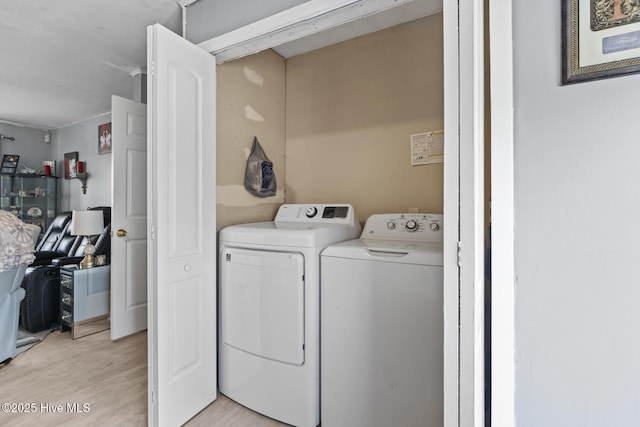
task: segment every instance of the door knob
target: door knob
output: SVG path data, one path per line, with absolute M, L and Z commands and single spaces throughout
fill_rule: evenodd
M 117 230 L 117 236 L 120 237 L 125 237 L 127 235 L 127 231 L 122 229 L 118 229 L 120 230 Z

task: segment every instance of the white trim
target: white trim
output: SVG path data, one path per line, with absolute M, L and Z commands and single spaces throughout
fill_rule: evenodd
M 484 326 L 485 306 L 485 166 L 485 71 L 485 50 L 484 37 L 485 33 L 484 10 L 484 0 L 476 0 L 474 5 L 472 18 L 473 22 L 472 30 L 473 48 L 473 100 L 474 104 L 473 121 L 473 146 L 472 151 L 474 167 L 473 188 L 473 210 L 472 227 L 474 251 L 473 274 L 473 290 L 474 294 L 473 311 L 473 384 L 474 388 L 473 399 L 474 425 L 480 427 L 485 425 L 485 347 Z
M 156 202 L 158 189 L 154 178 L 154 172 L 157 168 L 156 150 L 153 142 L 156 137 L 156 131 L 153 124 L 157 122 L 157 107 L 155 97 L 157 90 L 154 75 L 154 59 L 157 55 L 155 39 L 156 26 L 147 26 L 147 68 L 149 72 L 147 82 L 147 226 L 147 331 L 148 389 L 147 393 L 148 409 L 148 426 L 155 427 L 159 425 L 157 400 L 158 378 L 157 354 L 158 350 L 157 327 L 158 323 L 157 312 L 157 279 L 156 275 L 157 243 L 153 231 L 157 222 L 157 214 L 154 208 Z
M 458 239 L 460 246 L 459 282 L 457 282 L 459 323 L 458 396 L 458 426 L 484 426 L 484 197 L 484 15 L 484 0 L 457 1 L 458 60 L 457 97 L 458 102 L 457 129 L 459 186 L 458 191 Z M 451 317 L 453 302 L 449 301 L 445 309 Z M 445 111 L 445 123 L 452 113 Z M 449 99 L 452 94 L 445 94 L 445 99 Z M 445 187 L 445 194 L 449 194 L 450 189 Z M 445 282 L 446 287 L 453 285 L 449 282 Z
M 444 2 L 443 19 L 444 45 L 444 121 L 445 139 L 444 190 L 444 309 L 444 427 L 459 427 L 459 344 L 458 340 L 459 274 L 457 265 L 459 230 L 458 224 L 459 212 L 459 85 L 458 76 L 459 70 L 458 2 Z
M 311 0 L 302 4 L 198 44 L 198 46 L 215 55 L 219 63 L 242 57 L 338 26 L 363 17 L 390 9 L 415 0 Z
M 492 313 L 492 424 L 495 427 L 509 427 L 515 425 L 515 269 L 514 246 L 514 151 L 513 141 L 514 135 L 512 6 L 512 0 L 492 0 L 490 10 L 491 93 L 492 143 L 491 153 L 492 159 L 491 179 L 492 183 Z

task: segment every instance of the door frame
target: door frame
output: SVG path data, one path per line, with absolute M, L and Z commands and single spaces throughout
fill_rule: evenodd
M 445 277 L 444 281 L 445 361 L 444 371 L 445 426 L 474 425 L 484 425 L 484 201 L 484 45 L 484 25 L 483 14 L 485 0 L 460 0 L 456 2 L 443 2 L 444 37 L 445 99 L 445 158 L 454 160 L 445 161 L 444 181 L 445 241 L 444 249 Z M 234 31 L 233 36 L 223 35 L 203 42 L 198 45 L 211 52 L 219 52 L 244 46 L 249 53 L 258 41 L 264 42 L 265 35 L 281 16 L 273 16 Z M 324 0 L 312 0 L 286 11 L 287 23 L 278 22 L 280 32 L 291 28 L 292 37 L 296 37 L 296 25 L 311 19 L 309 13 L 325 4 Z M 333 2 L 337 9 L 351 2 L 342 0 Z M 335 26 L 340 22 L 340 13 L 333 15 Z M 280 43 L 264 44 L 259 49 L 267 49 Z
M 452 159 L 445 162 L 444 187 L 445 242 L 444 247 L 444 321 L 445 325 L 444 364 L 444 406 L 445 427 L 466 425 L 480 426 L 484 424 L 484 140 L 484 4 L 486 0 L 459 0 L 455 2 L 443 1 L 445 93 L 445 158 Z M 245 54 L 255 53 L 255 43 L 260 43 L 260 50 L 272 48 L 284 41 L 268 44 L 269 30 L 279 22 L 278 31 L 286 32 L 290 27 L 291 40 L 302 36 L 296 29 L 296 25 L 313 18 L 313 11 L 327 5 L 325 0 L 311 0 L 301 5 L 234 31 L 232 38 L 229 33 L 203 42 L 198 45 L 211 52 L 223 52 L 232 48 Z M 335 0 L 332 26 L 350 20 L 353 16 L 340 21 L 339 8 L 354 2 L 349 0 Z M 286 23 L 277 20 L 286 15 Z M 225 60 L 235 59 L 232 55 Z
M 445 133 L 445 167 L 444 210 L 445 217 L 444 272 L 445 360 L 444 364 L 445 404 L 445 426 L 484 426 L 484 390 L 484 208 L 485 204 L 484 179 L 484 6 L 485 0 L 460 0 L 456 2 L 444 1 Z
M 496 427 L 516 426 L 515 407 L 515 265 L 514 244 L 515 240 L 514 143 L 513 40 L 512 0 L 490 0 L 491 4 L 489 11 L 491 24 L 489 25 L 491 77 L 491 187 L 492 234 L 491 238 L 492 260 L 491 268 L 492 290 L 491 334 L 492 358 L 491 376 L 492 398 L 491 403 L 492 425 Z

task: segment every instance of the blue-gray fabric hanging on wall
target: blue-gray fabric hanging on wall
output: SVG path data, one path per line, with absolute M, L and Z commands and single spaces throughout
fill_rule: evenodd
M 252 148 L 249 156 L 247 160 L 245 175 L 245 181 L 244 185 L 246 190 L 255 196 L 260 197 L 267 197 L 276 195 L 276 177 L 273 168 L 273 164 L 266 155 L 256 137 L 254 137 Z

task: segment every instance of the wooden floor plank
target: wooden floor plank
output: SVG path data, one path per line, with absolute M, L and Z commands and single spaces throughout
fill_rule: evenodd
M 73 340 L 68 332 L 54 331 L 33 348 L 19 355 L 10 363 L 0 367 L 0 403 L 35 405 L 35 412 L 9 413 L 0 410 L 0 425 L 23 426 L 113 426 L 147 426 L 147 333 L 143 332 L 114 342 L 110 340 L 109 330 Z M 276 427 L 284 424 L 256 413 L 219 394 L 218 399 L 186 424 L 190 427 L 210 426 L 221 427 Z M 79 409 L 89 411 L 79 413 L 69 412 L 68 404 Z M 63 412 L 52 412 L 59 406 L 63 407 Z
M 0 413 L 0 423 L 21 426 L 75 425 L 79 426 L 121 423 L 125 425 L 146 425 L 147 416 L 146 412 L 147 378 L 146 366 L 147 340 L 144 332 L 115 343 L 110 341 L 109 330 L 72 341 L 69 332 L 54 331 L 33 348 L 17 356 L 12 362 L 0 369 L 0 401 L 11 403 L 36 405 L 36 413 Z M 77 413 L 68 412 L 67 404 L 79 404 L 80 408 L 89 412 Z M 64 408 L 62 413 L 51 411 L 60 405 Z

